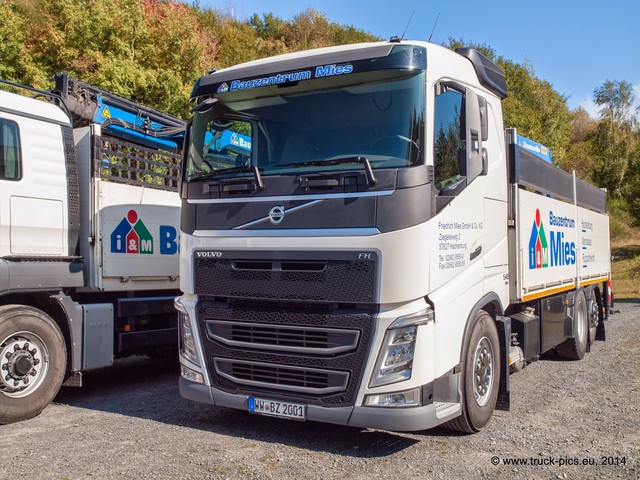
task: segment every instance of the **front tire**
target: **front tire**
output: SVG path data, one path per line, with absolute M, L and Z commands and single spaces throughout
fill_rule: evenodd
M 66 368 L 66 350 L 63 336 L 59 328 L 52 318 L 40 310 L 28 306 L 8 305 L 0 307 L 0 424 L 11 423 L 31 418 L 39 414 L 53 399 L 58 392 L 63 382 Z
M 481 310 L 478 314 L 472 328 L 464 359 L 462 385 L 462 415 L 446 423 L 444 427 L 467 433 L 475 433 L 483 429 L 488 423 L 494 411 L 498 394 L 501 368 L 500 359 L 500 346 L 497 328 L 493 319 L 487 312 Z

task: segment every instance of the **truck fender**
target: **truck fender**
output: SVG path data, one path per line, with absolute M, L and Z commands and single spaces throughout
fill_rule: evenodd
M 480 310 L 485 309 L 495 320 L 497 316 L 503 315 L 504 311 L 500 300 L 498 296 L 495 292 L 489 292 L 477 302 L 469 313 L 465 327 L 460 353 L 460 362 L 462 363 L 465 357 L 467 345 L 470 337 L 473 324 Z
M 63 324 L 68 336 L 68 343 L 67 347 L 68 353 L 68 367 L 69 373 L 77 372 L 82 370 L 82 330 L 83 326 L 82 317 L 82 306 L 62 292 L 50 296 L 58 305 L 60 314 L 57 320 L 59 325 Z
M 598 286 L 593 286 L 596 290 L 596 295 L 599 312 L 599 321 L 596 332 L 595 340 L 600 341 L 606 341 L 605 322 L 608 318 L 608 309 L 606 305 L 606 282 L 602 289 Z
M 589 337 L 587 348 L 588 353 L 594 341 L 602 341 L 606 339 L 604 324 L 605 318 L 603 304 L 602 292 L 599 284 L 594 284 L 584 288 L 585 295 L 587 300 L 587 307 L 588 315 L 590 320 Z M 597 317 L 597 327 L 593 328 L 591 322 L 593 317 Z

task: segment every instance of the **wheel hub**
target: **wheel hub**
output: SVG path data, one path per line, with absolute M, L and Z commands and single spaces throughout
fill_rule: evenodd
M 599 319 L 598 308 L 597 302 L 596 302 L 594 298 L 591 304 L 590 326 L 590 328 L 592 328 L 597 327 Z
M 14 355 L 13 365 L 10 365 L 10 371 L 13 370 L 14 375 L 20 377 L 25 377 L 32 369 L 34 365 L 34 360 L 33 355 L 29 352 L 21 352 Z
M 37 387 L 42 377 L 43 359 L 43 353 L 41 348 L 33 344 L 26 338 L 16 335 L 5 340 L 0 346 L 0 392 L 10 396 L 21 396 L 28 393 Z
M 488 401 L 491 391 L 493 368 L 492 354 L 491 347 L 486 337 L 479 342 L 475 352 L 474 365 L 474 394 L 476 401 L 480 406 L 484 406 Z

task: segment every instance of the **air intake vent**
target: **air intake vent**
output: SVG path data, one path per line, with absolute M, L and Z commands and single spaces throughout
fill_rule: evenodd
M 280 388 L 289 392 L 298 392 L 318 395 L 339 392 L 346 390 L 349 378 L 349 373 L 317 369 L 261 363 L 215 358 L 214 363 L 216 372 L 223 377 L 237 384 L 258 387 Z
M 357 347 L 360 334 L 358 330 L 352 330 L 329 328 L 300 327 L 280 325 L 224 321 L 216 320 L 206 320 L 208 336 L 231 347 L 247 348 L 285 352 L 293 352 L 307 354 L 332 355 L 352 351 Z

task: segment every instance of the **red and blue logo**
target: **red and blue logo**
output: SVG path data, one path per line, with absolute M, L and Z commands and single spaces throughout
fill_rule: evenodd
M 572 265 L 576 264 L 576 243 L 570 238 L 575 231 L 575 227 L 576 223 L 574 219 L 566 216 L 558 216 L 549 210 L 549 225 L 553 227 L 558 227 L 565 230 L 549 230 L 549 240 L 547 236 L 541 217 L 539 209 L 536 209 L 535 219 L 532 226 L 529 244 L 529 269 L 536 269 L 561 266 Z
M 536 213 L 531 232 L 529 244 L 529 269 L 536 269 L 548 267 L 549 253 L 548 248 L 548 244 L 543 222 L 542 221 L 539 209 L 536 209 Z
M 111 253 L 141 254 L 153 254 L 154 246 L 153 237 L 145 225 L 139 217 L 136 211 L 132 209 L 127 214 L 113 231 L 111 235 Z

